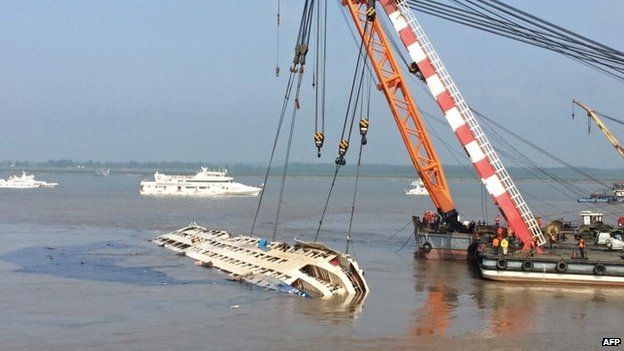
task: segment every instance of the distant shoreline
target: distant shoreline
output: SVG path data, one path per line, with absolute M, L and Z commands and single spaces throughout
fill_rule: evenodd
M 197 171 L 202 166 L 214 169 L 226 169 L 234 176 L 265 176 L 266 166 L 240 163 L 232 164 L 217 164 L 197 162 L 101 162 L 93 161 L 81 162 L 69 160 L 52 160 L 47 162 L 9 161 L 0 162 L 0 172 L 5 174 L 13 172 L 17 173 L 22 171 L 52 173 L 75 173 L 94 174 L 97 169 L 111 169 L 111 174 L 120 174 L 144 176 L 148 176 L 157 171 L 176 174 L 191 174 Z M 364 164 L 361 168 L 361 177 L 381 177 L 414 178 L 417 174 L 411 165 Z M 335 169 L 334 163 L 291 163 L 289 167 L 288 176 L 332 176 Z M 624 180 L 624 169 L 604 169 L 577 167 L 582 171 L 606 182 Z M 445 165 L 444 170 L 448 179 L 473 179 L 475 174 L 471 166 Z M 535 179 L 551 180 L 536 170 L 529 170 L 517 167 L 508 167 L 513 178 L 526 180 Z M 586 178 L 569 169 L 562 167 L 543 167 L 551 174 L 559 178 L 572 181 L 587 180 Z M 356 169 L 354 165 L 348 164 L 341 169 L 339 176 L 354 176 Z M 271 175 L 281 174 L 282 167 L 272 167 Z

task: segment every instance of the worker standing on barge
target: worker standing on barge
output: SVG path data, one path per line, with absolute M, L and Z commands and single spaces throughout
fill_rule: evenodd
M 583 237 L 581 236 L 579 239 L 578 244 L 578 248 L 580 252 L 581 258 L 585 258 L 585 241 Z
M 495 237 L 492 242 L 493 250 L 494 248 L 494 253 L 495 255 L 499 255 L 500 243 L 500 241 L 498 237 Z
M 550 233 L 549 234 L 549 248 L 552 249 L 553 249 L 555 244 L 556 244 L 557 240 L 554 234 L 552 232 Z
M 500 245 L 502 249 L 502 251 L 504 256 L 507 255 L 508 251 L 508 241 L 506 237 L 505 237 L 500 241 Z

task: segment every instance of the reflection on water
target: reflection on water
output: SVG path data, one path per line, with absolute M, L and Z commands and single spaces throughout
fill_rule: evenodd
M 362 312 L 365 300 L 367 295 L 349 295 L 351 296 L 336 297 L 329 299 L 307 299 L 306 303 L 293 302 L 293 307 L 295 312 L 326 323 L 337 325 L 342 324 L 346 321 L 356 319 Z
M 591 323 L 605 324 L 603 320 L 615 318 L 611 310 L 614 306 L 619 312 L 623 312 L 624 296 L 620 287 L 588 287 L 569 285 L 554 285 L 514 284 L 483 281 L 479 279 L 468 278 L 472 269 L 466 262 L 424 261 L 415 260 L 414 265 L 414 283 L 416 296 L 421 296 L 413 310 L 413 323 L 408 332 L 412 337 L 427 336 L 456 336 L 476 333 L 482 337 L 498 337 L 519 338 L 542 332 L 544 328 L 555 328 L 559 330 L 558 323 L 565 323 L 562 333 L 571 333 L 570 324 L 578 328 L 584 328 Z

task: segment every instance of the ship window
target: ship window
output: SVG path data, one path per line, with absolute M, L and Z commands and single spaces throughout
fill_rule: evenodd
M 206 189 L 206 187 L 204 186 L 200 187 L 198 188 L 200 189 Z
M 182 187 L 180 186 L 178 186 L 177 189 L 179 191 L 181 191 Z

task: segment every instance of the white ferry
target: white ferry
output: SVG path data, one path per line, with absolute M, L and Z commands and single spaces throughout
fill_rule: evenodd
M 0 188 L 21 189 L 46 188 L 53 188 L 59 184 L 55 183 L 43 181 L 38 181 L 34 179 L 34 175 L 27 173 L 23 171 L 21 176 L 12 175 L 7 179 L 0 179 Z
M 262 187 L 254 187 L 234 182 L 232 177 L 227 176 L 227 170 L 219 171 L 212 171 L 202 166 L 201 171 L 194 175 L 168 175 L 156 172 L 154 175 L 154 180 L 145 180 L 141 181 L 140 190 L 140 195 L 161 195 L 184 196 L 256 196 L 262 191 Z
M 408 195 L 429 195 L 429 193 L 425 186 L 423 181 L 419 178 L 418 178 L 411 183 L 412 188 L 410 189 L 405 190 L 405 194 Z

